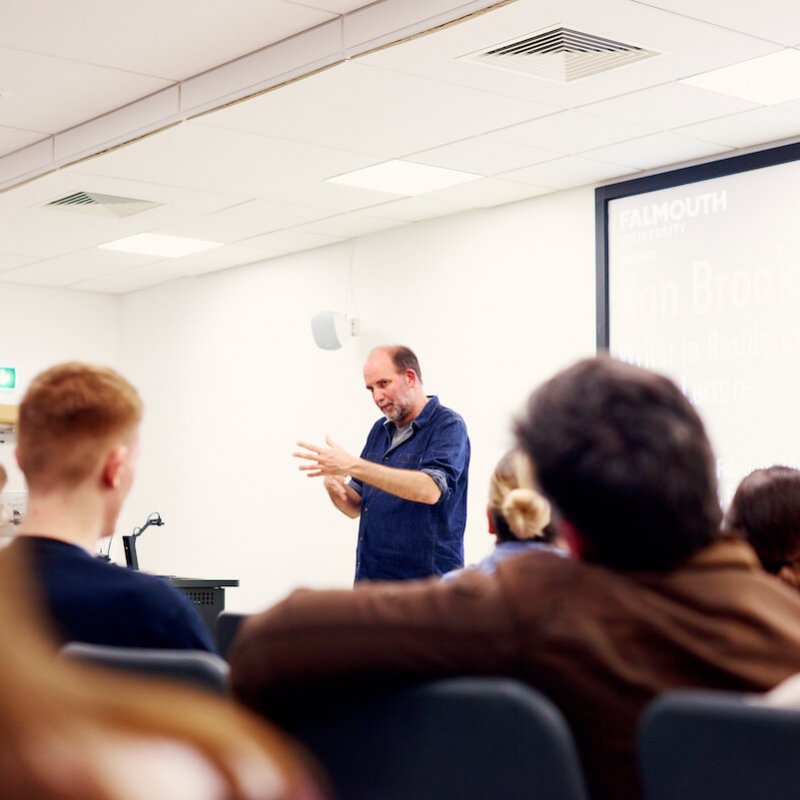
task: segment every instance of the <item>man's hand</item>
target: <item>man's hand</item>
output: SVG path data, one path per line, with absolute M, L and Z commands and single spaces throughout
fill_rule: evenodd
M 326 475 L 322 483 L 333 501 L 337 499 L 344 503 L 348 502 L 349 498 L 346 487 L 345 480 L 342 476 L 332 475 Z
M 348 476 L 358 460 L 326 435 L 327 448 L 300 441 L 296 443 L 304 450 L 293 452 L 294 457 L 306 460 L 311 463 L 300 465 L 299 470 L 308 472 L 308 477 L 331 476 Z M 326 489 L 330 488 L 326 483 Z

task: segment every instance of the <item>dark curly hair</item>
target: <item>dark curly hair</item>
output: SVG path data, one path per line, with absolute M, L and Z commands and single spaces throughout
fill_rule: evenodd
M 534 464 L 539 485 L 561 513 L 578 530 L 586 546 L 585 558 L 621 570 L 646 570 L 667 571 L 720 536 L 721 510 L 718 499 L 714 457 L 700 417 L 681 391 L 669 378 L 601 355 L 580 362 L 556 375 L 531 395 L 526 412 L 515 424 L 516 440 Z

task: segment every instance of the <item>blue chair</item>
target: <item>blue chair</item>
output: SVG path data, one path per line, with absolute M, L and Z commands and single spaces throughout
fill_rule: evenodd
M 682 690 L 666 693 L 653 701 L 642 716 L 639 734 L 640 763 L 648 800 L 795 800 L 800 794 L 800 710 L 760 706 L 747 702 L 748 695 L 701 690 Z
M 571 733 L 559 710 L 543 695 L 518 681 L 498 678 L 451 678 L 384 693 L 355 707 L 324 712 L 288 728 L 309 749 L 329 774 L 335 795 L 345 800 L 538 800 L 588 800 L 583 775 Z
M 205 651 L 133 648 L 72 642 L 61 648 L 60 653 L 63 657 L 144 676 L 176 680 L 219 694 L 226 694 L 228 690 L 229 667 L 221 657 Z
M 216 624 L 216 642 L 217 650 L 220 656 L 227 660 L 232 646 L 241 625 L 247 618 L 249 614 L 226 611 L 221 611 L 217 617 Z

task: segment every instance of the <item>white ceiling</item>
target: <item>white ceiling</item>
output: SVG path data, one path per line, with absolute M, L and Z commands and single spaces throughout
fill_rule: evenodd
M 0 195 L 0 281 L 120 293 L 314 247 L 423 219 L 516 200 L 800 136 L 800 101 L 766 107 L 678 83 L 681 78 L 791 47 L 800 42 L 800 5 L 782 0 L 732 4 L 726 0 L 514 0 L 388 47 L 374 47 L 487 6 L 488 2 L 427 1 L 387 0 L 372 4 L 350 0 L 228 0 L 224 7 L 213 0 L 142 0 L 130 7 L 93 0 L 4 0 L 0 32 L 0 177 L 9 189 Z M 566 85 L 471 63 L 464 56 L 557 24 L 653 50 L 660 55 Z M 325 178 L 395 158 L 481 174 L 480 180 L 410 198 L 327 183 Z M 96 249 L 103 242 L 144 231 L 216 240 L 225 246 L 196 256 L 163 260 Z M 40 206 L 77 190 L 160 202 L 156 208 L 121 219 Z M 311 64 L 331 67 L 207 114 L 205 109 L 270 86 L 261 82 L 270 68 L 277 84 Z M 324 59 L 308 53 L 322 42 L 329 48 Z M 102 153 L 109 144 L 130 143 Z

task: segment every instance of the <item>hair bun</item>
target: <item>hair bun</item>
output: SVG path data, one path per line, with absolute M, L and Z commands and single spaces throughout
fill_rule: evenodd
M 550 523 L 551 515 L 549 503 L 543 497 L 533 490 L 528 488 L 520 488 L 509 491 L 503 500 L 501 511 L 512 532 L 518 539 L 528 539 L 541 537 L 545 527 Z

